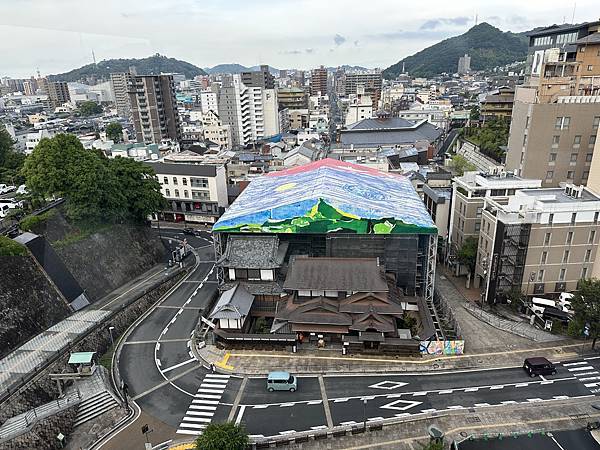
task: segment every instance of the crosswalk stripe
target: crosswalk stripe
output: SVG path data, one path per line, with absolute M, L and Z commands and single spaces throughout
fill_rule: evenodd
M 587 384 L 584 384 L 584 386 L 589 388 L 592 387 L 596 387 L 600 386 L 600 383 L 591 383 Z
M 191 428 L 201 429 L 206 428 L 207 425 L 205 424 L 194 424 L 186 423 L 182 423 L 181 422 L 180 427 Z
M 214 412 L 204 411 L 200 411 L 188 410 L 187 415 L 200 416 L 212 417 L 215 413 Z
M 203 383 L 200 386 L 200 388 L 220 389 L 222 390 L 226 389 L 226 385 L 221 384 L 217 384 Z
M 213 383 L 226 384 L 228 383 L 228 379 L 216 378 L 204 378 L 203 382 L 206 383 Z
M 190 405 L 190 409 L 203 410 L 210 411 L 214 411 L 218 408 L 216 406 L 212 406 L 196 405 Z
M 203 394 L 198 394 L 198 393 L 194 395 L 195 398 L 210 399 L 214 399 L 218 400 L 223 396 L 221 395 Z
M 576 366 L 577 365 L 589 364 L 588 362 L 584 361 L 580 362 L 576 362 L 563 364 L 564 367 Z
M 193 401 L 192 399 L 192 404 L 201 404 L 216 405 L 220 404 L 218 400 L 212 400 L 198 399 L 194 399 Z
M 224 390 L 208 389 L 199 388 L 198 391 L 200 393 L 204 393 L 219 394 L 223 394 Z
M 584 381 L 589 381 L 600 380 L 600 376 L 594 376 L 596 377 L 579 378 L 579 381 L 586 382 Z
M 577 377 L 581 377 L 592 375 L 596 375 L 600 374 L 600 372 L 596 371 L 590 371 L 592 372 L 579 373 L 573 374 Z M 582 378 L 578 378 L 580 379 Z
M 197 435 L 201 435 L 202 433 L 201 431 L 191 430 L 184 430 L 178 429 L 176 433 L 179 434 Z
M 197 422 L 210 423 L 212 420 L 212 418 L 202 417 L 193 417 L 185 416 L 182 423 L 189 422 Z
M 218 374 L 208 374 L 204 377 L 207 378 L 220 378 L 229 379 L 230 377 L 230 375 Z
M 586 370 L 592 370 L 595 368 L 592 366 L 588 366 L 584 367 L 576 367 L 567 369 L 571 372 L 574 372 Z

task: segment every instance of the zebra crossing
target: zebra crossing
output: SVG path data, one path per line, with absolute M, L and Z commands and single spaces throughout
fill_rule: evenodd
M 588 388 L 593 388 L 600 387 L 600 372 L 592 365 L 587 361 L 582 361 L 578 362 L 566 363 L 562 365 L 574 376 Z
M 230 375 L 216 374 L 208 373 L 204 378 L 188 409 L 177 430 L 177 434 L 200 435 L 212 420 L 218 406 L 220 400 L 226 388 Z

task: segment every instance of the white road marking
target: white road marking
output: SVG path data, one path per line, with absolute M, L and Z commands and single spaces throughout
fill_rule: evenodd
M 350 399 L 348 398 L 337 398 L 339 399 L 334 399 L 333 402 L 336 403 L 346 402 Z
M 193 399 L 195 400 L 192 400 L 192 404 L 199 404 L 214 405 L 218 405 L 220 401 L 216 400 L 197 399 Z
M 327 426 L 325 425 L 319 425 L 321 426 L 317 426 L 309 427 L 313 430 L 318 430 L 327 429 Z
M 504 405 L 513 404 L 518 404 L 518 402 L 516 401 L 503 401 L 500 403 Z
M 156 358 L 155 357 L 155 362 L 158 367 L 161 367 L 161 363 L 160 359 Z
M 597 376 L 595 377 L 579 378 L 579 381 L 583 381 L 581 382 L 587 381 L 600 380 L 600 377 Z
M 208 411 L 214 411 L 218 408 L 215 406 L 211 406 L 199 405 L 195 405 L 193 404 L 188 408 L 192 409 Z
M 294 434 L 297 432 L 294 430 L 285 430 L 287 431 L 283 431 L 279 432 L 279 434 L 284 435 L 290 434 Z
M 322 403 L 322 400 L 317 400 L 313 401 L 309 401 L 305 404 L 309 405 L 313 405 L 320 404 Z
M 572 366 L 588 364 L 588 363 L 584 361 L 582 362 L 577 362 L 567 363 L 563 364 L 564 367 L 568 367 Z
M 553 399 L 558 400 L 562 400 L 569 399 L 569 396 L 562 395 L 560 396 L 554 396 Z
M 195 424 L 183 423 L 180 425 L 181 427 L 192 428 L 201 429 L 206 428 L 206 425 Z
M 409 383 L 385 380 L 372 385 L 368 386 L 370 388 L 391 390 L 402 387 L 407 385 Z
M 263 409 L 268 407 L 270 405 L 253 405 L 252 409 Z
M 203 416 L 210 417 L 214 416 L 214 412 L 202 411 L 189 411 L 185 414 L 193 416 Z
M 378 417 L 368 418 L 368 421 L 380 421 L 384 420 L 384 418 L 379 416 Z
M 230 377 L 230 375 L 218 374 L 208 374 L 204 377 L 207 378 L 220 378 L 229 379 Z
M 287 407 L 294 406 L 295 403 L 283 403 L 278 406 L 282 407 Z
M 191 417 L 185 416 L 187 417 L 184 417 L 183 421 L 188 422 L 195 422 L 210 423 L 212 419 L 211 418 L 201 417 Z
M 421 411 L 424 413 L 429 413 L 437 411 L 437 409 L 426 409 Z
M 600 383 L 587 383 L 589 384 L 584 384 L 584 386 L 589 388 L 592 387 L 599 387 L 600 385 Z
M 397 400 L 379 407 L 382 409 L 388 409 L 392 410 L 405 411 L 418 405 L 422 404 L 422 402 L 405 400 Z
M 156 351 L 159 351 L 161 343 L 159 342 L 157 342 L 155 348 Z
M 581 377 L 591 375 L 597 375 L 600 373 L 597 371 L 592 371 L 590 372 L 580 373 L 574 374 L 578 377 Z M 579 378 L 580 380 L 582 379 L 580 378 Z
M 466 392 L 476 392 L 480 389 L 476 387 L 474 388 L 467 388 L 463 391 Z
M 181 434 L 196 435 L 200 435 L 203 434 L 199 431 L 190 430 L 186 430 L 178 429 L 176 433 L 177 434 Z
M 241 405 L 237 416 L 235 421 L 235 425 L 239 425 L 241 421 L 246 408 L 246 405 Z
M 354 421 L 345 421 L 347 422 L 342 422 L 339 424 L 344 425 L 353 425 L 358 423 Z
M 490 390 L 497 390 L 502 389 L 506 386 L 502 385 L 494 385 L 496 386 L 492 386 L 491 385 Z
M 474 406 L 477 407 L 486 407 L 491 405 L 488 403 L 475 403 Z
M 592 370 L 595 368 L 592 366 L 588 366 L 584 367 L 579 367 L 569 368 L 568 370 L 571 372 L 575 372 L 587 370 Z
M 226 384 L 220 384 L 203 382 L 200 386 L 201 388 L 224 389 L 226 389 Z
M 515 388 L 525 387 L 529 385 L 529 383 L 517 383 L 519 384 L 515 384 Z
M 195 394 L 194 396 L 195 398 L 210 399 L 214 399 L 219 400 L 221 397 L 221 395 L 202 394 Z
M 225 391 L 222 390 L 210 389 L 199 389 L 198 392 L 201 393 L 208 393 L 217 394 L 221 394 Z
M 453 392 L 453 390 L 451 389 L 447 390 L 442 390 L 438 391 L 438 394 L 448 394 Z
M 182 362 L 170 367 L 163 370 L 162 371 L 163 374 L 170 371 L 183 366 L 190 363 L 191 362 L 196 361 L 195 359 L 191 359 Z
M 459 405 L 455 405 L 457 406 L 448 406 L 447 409 L 464 409 L 464 407 Z
M 423 396 L 427 395 L 427 391 L 422 391 L 420 392 L 415 392 L 411 395 L 416 396 Z
M 539 402 L 544 401 L 540 398 L 533 398 L 529 399 L 526 399 L 527 402 Z

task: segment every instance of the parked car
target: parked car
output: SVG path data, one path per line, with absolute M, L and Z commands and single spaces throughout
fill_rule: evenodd
M 16 193 L 19 195 L 24 195 L 28 194 L 28 192 L 26 188 L 26 185 L 22 184 L 24 185 L 21 185 L 17 188 Z
M 553 375 L 557 373 L 556 366 L 547 359 L 543 357 L 532 357 L 524 360 L 523 368 L 529 375 L 531 377 L 538 375 Z
M 188 227 L 183 229 L 183 233 L 187 235 L 200 236 L 200 231 L 190 227 Z
M 14 191 L 18 188 L 15 186 L 3 184 L 0 184 L 0 195 L 6 194 Z
M 267 379 L 267 391 L 272 392 L 277 390 L 282 391 L 288 391 L 293 392 L 297 390 L 297 378 L 289 373 L 290 372 L 280 371 L 269 372 Z

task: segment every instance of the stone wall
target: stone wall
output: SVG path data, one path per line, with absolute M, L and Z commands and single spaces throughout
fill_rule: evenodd
M 69 307 L 46 277 L 40 270 L 36 262 L 29 256 L 0 257 L 0 358 L 5 356 L 20 345 L 70 315 L 71 311 Z
M 28 450 L 32 449 L 45 450 L 53 450 L 63 448 L 57 438 L 58 434 L 61 433 L 66 436 L 73 430 L 73 426 L 77 413 L 77 404 L 72 407 L 64 410 L 54 415 L 45 418 L 33 426 L 30 431 L 13 439 L 6 443 L 0 445 L 0 450 Z
M 0 405 L 0 423 L 14 416 L 58 398 L 58 390 L 55 382 L 50 380 L 48 374 L 64 372 L 68 367 L 67 363 L 70 352 L 89 351 L 95 351 L 100 355 L 106 352 L 111 344 L 108 329 L 109 325 L 115 327 L 114 336 L 120 335 L 140 316 L 146 311 L 170 289 L 185 273 L 183 271 L 176 274 L 169 280 L 157 286 L 135 301 L 129 304 L 119 311 L 109 320 L 93 330 L 81 340 L 73 345 L 64 355 L 54 362 L 23 388 Z
M 38 234 L 43 234 L 86 293 L 86 297 L 92 302 L 98 300 L 112 291 L 135 278 L 159 263 L 166 262 L 165 246 L 161 243 L 156 231 L 146 226 L 120 225 L 109 225 L 90 235 L 78 238 L 79 230 L 67 222 L 60 208 L 56 208 L 54 213 L 49 219 L 33 231 Z

